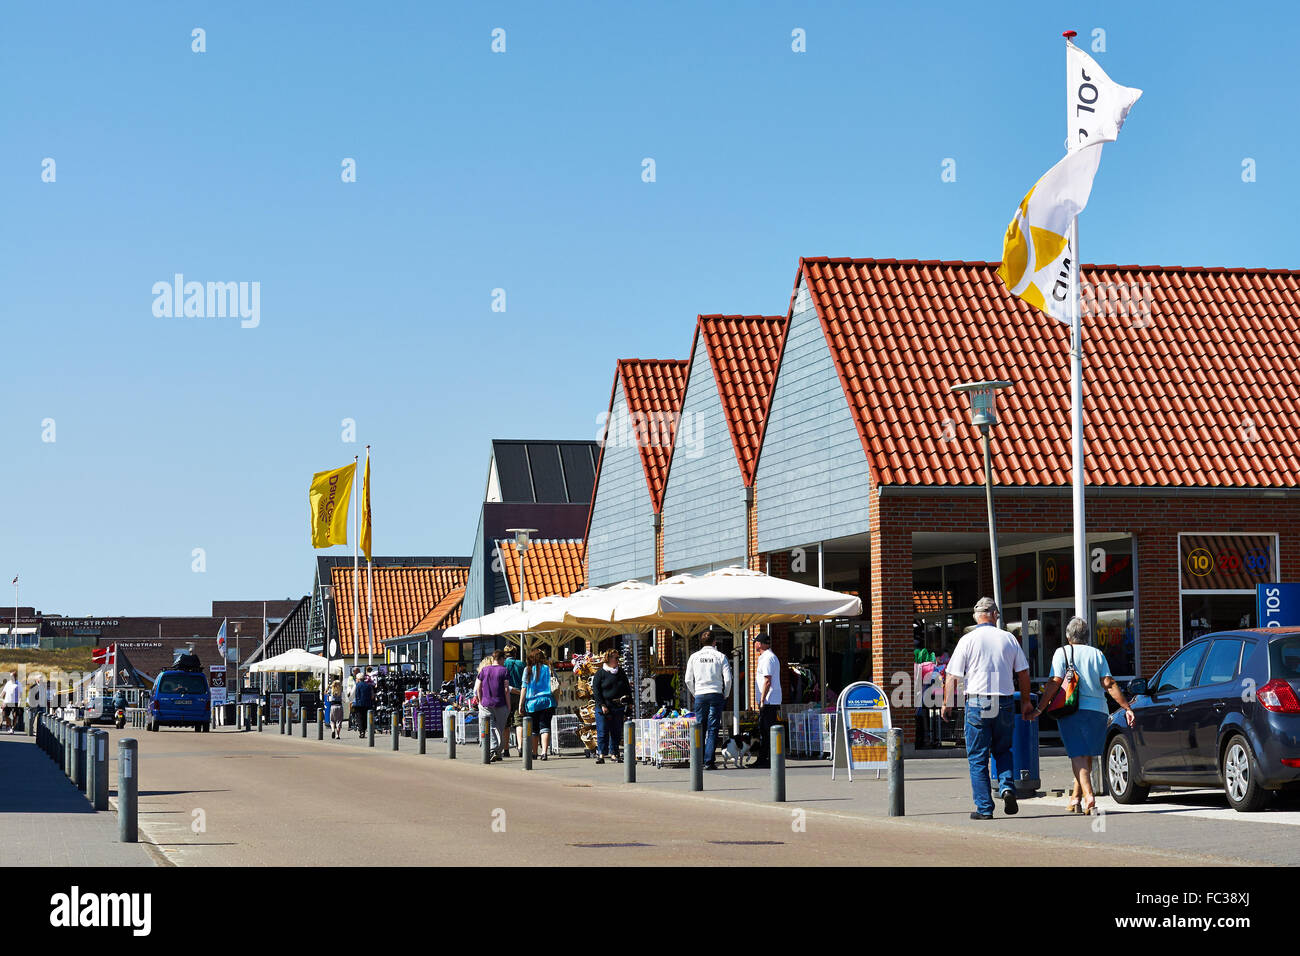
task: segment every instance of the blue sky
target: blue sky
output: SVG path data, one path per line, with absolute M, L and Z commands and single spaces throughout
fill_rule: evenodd
M 202 4 L 8 4 L 0 14 L 0 271 L 5 395 L 0 417 L 5 513 L 0 525 L 0 576 L 22 575 L 21 603 L 62 614 L 205 614 L 212 599 L 300 597 L 311 584 L 306 492 L 311 472 L 344 464 L 373 443 L 378 553 L 469 553 L 492 438 L 594 438 L 618 357 L 686 358 L 697 312 L 785 312 L 799 255 L 998 259 L 1004 225 L 1027 188 L 1064 152 L 1064 29 L 1105 30 L 1106 52 L 1094 54 L 1115 80 L 1147 91 L 1105 157 L 1080 232 L 1085 261 L 1297 267 L 1293 40 L 1300 16 L 1294 4 L 1180 5 L 1175 15 L 1121 3 L 999 5 L 840 3 L 568 3 Z M 238 319 L 155 317 L 152 286 L 180 272 L 189 280 L 260 282 L 260 325 L 241 329 Z M 357 445 L 341 441 L 343 418 L 356 420 Z M 357 182 L 341 183 L 342 160 L 356 159 Z M 506 53 L 491 52 L 493 28 L 506 30 Z M 193 28 L 206 30 L 206 53 L 191 51 Z M 806 30 L 806 53 L 791 51 L 793 29 Z M 1257 182 L 1242 183 L 1243 159 L 1256 161 Z M 946 158 L 956 160 L 957 182 L 940 181 Z M 56 182 L 41 182 L 44 158 L 55 160 Z M 506 312 L 490 310 L 496 288 L 506 290 Z M 656 161 L 656 182 L 641 179 L 645 157 Z M 206 571 L 192 570 L 194 548 L 205 549 Z

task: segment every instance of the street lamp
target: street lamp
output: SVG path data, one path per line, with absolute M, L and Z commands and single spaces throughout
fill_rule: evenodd
M 994 599 L 1000 616 L 1005 614 L 1002 600 L 997 538 L 992 489 L 993 485 L 990 445 L 990 426 L 998 423 L 995 408 L 995 392 L 999 389 L 1012 386 L 1012 382 L 1000 380 L 984 380 L 959 384 L 951 387 L 952 392 L 969 393 L 971 404 L 971 423 L 979 428 L 982 433 L 985 477 L 985 487 L 994 595 Z
M 519 555 L 520 593 L 521 610 L 526 610 L 526 582 L 524 560 L 524 555 L 530 546 L 530 534 L 535 533 L 538 529 L 526 528 L 511 528 L 506 531 L 515 535 L 515 545 Z

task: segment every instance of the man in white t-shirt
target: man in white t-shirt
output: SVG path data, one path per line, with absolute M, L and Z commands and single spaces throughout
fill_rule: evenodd
M 1013 771 L 1012 752 L 1015 714 L 1014 693 L 1017 685 L 1021 696 L 1021 715 L 1028 720 L 1034 709 L 1030 699 L 1028 662 L 1015 635 L 996 627 L 1000 612 L 992 598 L 983 597 L 975 604 L 974 615 L 977 625 L 960 639 L 946 668 L 943 715 L 944 721 L 951 718 L 958 678 L 963 680 L 965 696 L 965 736 L 975 810 L 970 819 L 992 820 L 994 805 L 990 790 L 989 764 L 992 757 L 1005 814 L 1012 815 L 1018 812 Z
M 759 760 L 752 766 L 762 769 L 770 768 L 770 729 L 778 720 L 782 698 L 780 675 L 780 662 L 771 648 L 770 637 L 761 633 L 755 638 L 754 645 L 759 654 L 756 665 L 755 699 L 759 712 Z
M 16 672 L 11 672 L 8 682 L 4 686 L 0 696 L 3 702 L 3 718 L 9 734 L 13 734 L 17 722 L 21 689 Z

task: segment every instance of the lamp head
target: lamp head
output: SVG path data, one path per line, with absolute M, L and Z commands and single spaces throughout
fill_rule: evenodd
M 998 423 L 995 407 L 995 392 L 999 389 L 1012 386 L 1012 382 L 1001 380 L 984 380 L 974 382 L 962 383 L 951 387 L 951 392 L 968 393 L 971 401 L 972 424 L 979 427 L 987 427 Z
M 538 529 L 526 528 L 509 528 L 506 532 L 514 534 L 516 548 L 521 553 L 526 552 L 530 545 L 530 534 L 535 533 Z

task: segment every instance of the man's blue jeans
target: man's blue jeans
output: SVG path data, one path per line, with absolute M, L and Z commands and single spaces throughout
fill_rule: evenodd
M 973 800 L 977 811 L 982 814 L 992 815 L 994 807 L 990 786 L 990 756 L 995 769 L 999 795 L 1015 789 L 1012 754 L 1015 713 L 1013 696 L 994 696 L 970 695 L 965 698 L 965 734 Z
M 704 764 L 711 764 L 715 762 L 716 743 L 720 728 L 722 712 L 725 701 L 724 695 L 716 693 L 697 695 L 694 700 L 696 719 L 704 729 L 704 747 L 702 756 Z

